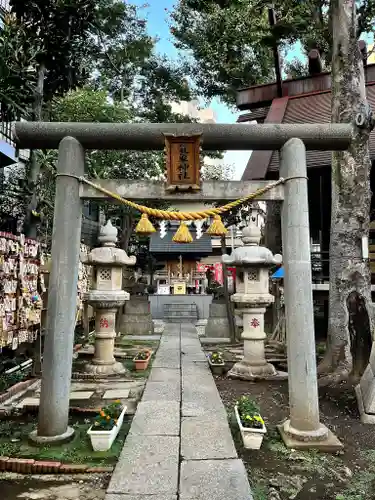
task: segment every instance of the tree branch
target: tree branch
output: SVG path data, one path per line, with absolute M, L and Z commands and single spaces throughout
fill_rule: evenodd
M 104 50 L 106 58 L 116 73 L 120 76 L 122 76 L 122 73 L 118 67 L 114 64 L 113 60 L 109 56 L 105 41 L 104 42 L 103 34 L 101 30 L 98 26 L 94 25 L 92 25 L 94 29 L 95 29 L 97 33 Z

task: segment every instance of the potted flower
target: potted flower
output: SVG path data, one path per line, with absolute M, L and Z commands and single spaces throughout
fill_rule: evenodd
M 216 351 L 211 353 L 208 357 L 208 359 L 211 370 L 214 375 L 221 375 L 224 373 L 225 369 L 225 363 L 221 353 Z
M 267 431 L 265 426 L 264 421 L 259 412 L 259 408 L 254 401 L 246 396 L 242 396 L 236 403 L 235 408 L 235 413 L 245 449 L 260 449 L 264 436 Z
M 124 417 L 126 411 L 126 407 L 122 405 L 121 401 L 118 400 L 101 409 L 94 422 L 87 432 L 90 438 L 92 446 L 94 451 L 106 451 L 110 449 L 122 425 Z
M 134 360 L 136 370 L 138 371 L 147 369 L 151 356 L 151 352 L 146 350 L 145 350 L 138 352 L 138 354 L 134 357 L 133 362 Z

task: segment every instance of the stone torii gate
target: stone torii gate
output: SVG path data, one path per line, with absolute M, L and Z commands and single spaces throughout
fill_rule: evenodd
M 74 431 L 68 427 L 69 401 L 72 363 L 72 354 L 82 212 L 82 204 L 84 199 L 104 199 L 105 195 L 80 182 L 85 170 L 85 149 L 150 150 L 163 150 L 165 143 L 165 135 L 188 136 L 200 134 L 202 147 L 207 150 L 281 150 L 280 174 L 286 181 L 257 199 L 266 200 L 283 200 L 282 217 L 282 233 L 285 274 L 285 302 L 286 312 L 290 418 L 283 425 L 280 430 L 286 445 L 295 448 L 305 447 L 336 448 L 341 445 L 330 431 L 320 422 L 319 414 L 314 330 L 306 162 L 306 150 L 346 150 L 352 139 L 352 126 L 348 124 L 258 125 L 168 124 L 36 123 L 20 122 L 15 125 L 15 138 L 19 147 L 34 149 L 59 149 L 57 170 L 52 249 L 52 265 L 50 277 L 46 335 L 38 426 L 33 437 L 38 442 L 56 442 L 66 440 Z M 199 192 L 169 193 L 162 182 L 116 180 L 97 181 L 103 187 L 127 199 L 196 201 L 235 200 L 265 186 L 268 182 L 218 181 L 204 181 Z

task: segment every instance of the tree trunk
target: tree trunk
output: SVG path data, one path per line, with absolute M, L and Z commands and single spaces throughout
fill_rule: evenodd
M 228 284 L 228 271 L 226 263 L 222 263 L 223 279 L 223 285 L 224 297 L 226 306 L 229 328 L 230 338 L 233 343 L 236 342 L 236 327 L 233 302 L 232 304 L 229 293 Z M 221 238 L 221 245 L 222 255 L 226 254 L 226 237 L 224 234 Z
M 28 238 L 37 238 L 37 223 L 35 217 L 33 217 L 33 211 L 37 211 L 38 199 L 36 190 L 40 173 L 40 166 L 36 155 L 36 151 L 32 151 L 30 159 L 30 167 L 28 175 L 28 185 L 29 189 L 32 193 L 28 206 L 25 218 L 23 231 Z M 44 82 L 46 70 L 45 64 L 41 63 L 38 70 L 38 77 L 33 108 L 33 121 L 41 121 L 42 116 L 42 112 L 44 92 Z
M 134 219 L 133 215 L 129 213 L 123 213 L 121 219 L 122 224 L 121 233 L 120 244 L 120 248 L 126 251 L 128 250 L 129 244 L 131 237 L 133 231 Z
M 282 253 L 281 225 L 281 203 L 276 201 L 269 201 L 267 203 L 265 231 L 265 246 L 271 250 L 273 254 Z
M 368 260 L 363 258 L 362 243 L 368 245 L 371 194 L 370 187 L 370 173 L 371 165 L 369 153 L 368 140 L 372 125 L 371 108 L 367 104 L 363 63 L 357 40 L 356 6 L 354 0 L 331 0 L 331 15 L 333 35 L 332 78 L 332 122 L 354 123 L 353 141 L 347 151 L 332 153 L 332 199 L 331 216 L 329 314 L 328 337 L 326 356 L 319 367 L 319 373 L 331 373 L 325 380 L 337 383 L 353 372 L 360 376 L 367 364 L 369 358 L 373 320 L 371 297 L 371 278 Z M 359 345 L 367 348 L 358 349 Z

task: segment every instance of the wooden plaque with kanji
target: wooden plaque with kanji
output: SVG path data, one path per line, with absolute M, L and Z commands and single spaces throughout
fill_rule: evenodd
M 166 190 L 200 190 L 200 135 L 180 137 L 165 135 L 166 151 L 167 181 Z

